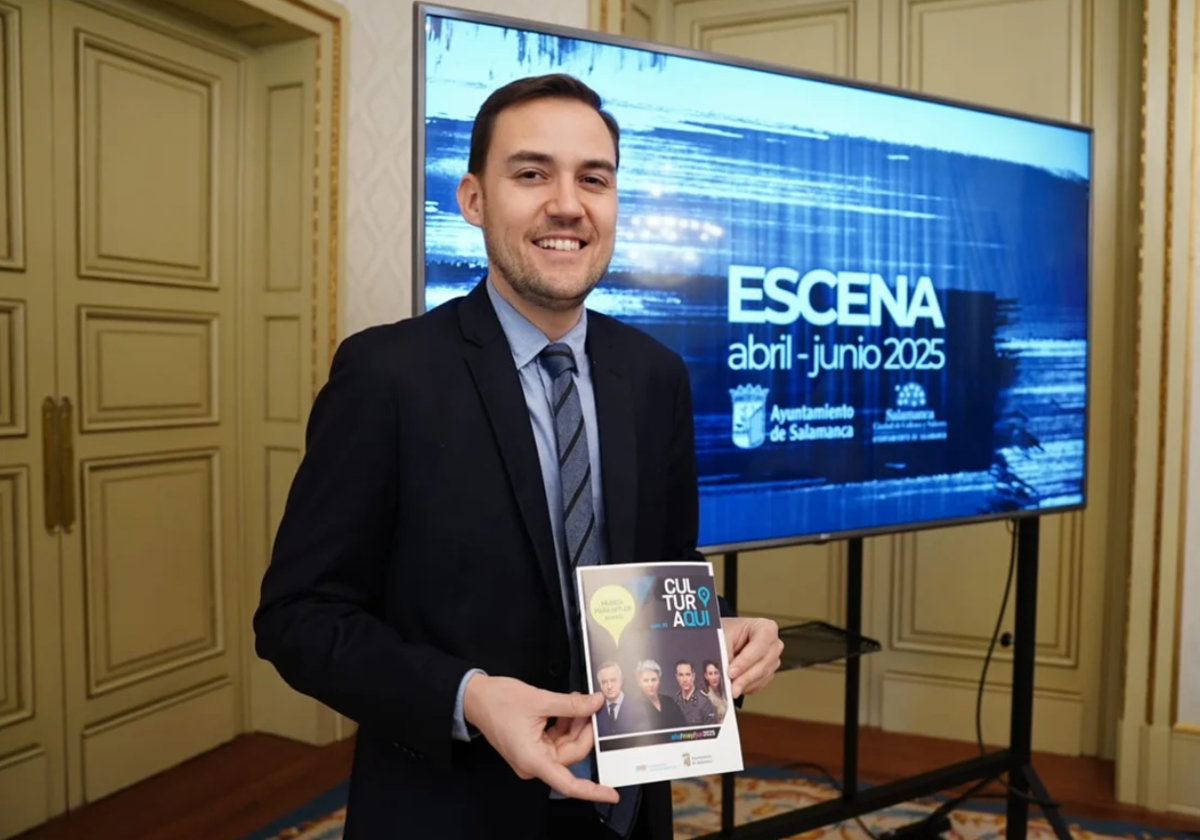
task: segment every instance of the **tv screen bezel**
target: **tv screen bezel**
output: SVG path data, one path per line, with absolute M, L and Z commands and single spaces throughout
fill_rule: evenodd
M 830 542 L 892 535 L 1080 512 L 1088 509 L 1091 445 L 1094 279 L 1095 170 L 1095 129 L 1085 124 L 809 70 L 599 31 L 434 3 L 413 2 L 412 142 L 412 193 L 412 315 L 425 313 L 425 154 L 426 18 L 433 16 L 663 54 L 866 91 L 1064 129 L 1084 134 L 1087 142 L 1088 174 L 1086 304 L 1084 380 L 1086 384 L 1083 429 L 1083 471 L 1080 502 L 1070 505 L 1025 509 L 783 537 L 697 547 L 706 556 L 765 549 L 824 544 Z

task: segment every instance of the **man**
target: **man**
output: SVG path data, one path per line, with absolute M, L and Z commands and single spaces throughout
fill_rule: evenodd
M 679 689 L 673 697 L 689 725 L 698 725 L 715 724 L 717 720 L 716 709 L 703 693 L 695 690 L 695 669 L 689 660 L 681 660 L 676 663 L 675 674 Z
M 615 790 L 593 781 L 591 717 L 603 703 L 602 693 L 585 694 L 572 571 L 577 563 L 697 560 L 697 495 L 689 382 L 681 357 L 632 327 L 584 309 L 584 300 L 606 271 L 615 242 L 619 131 L 592 91 L 566 76 L 516 81 L 493 93 L 480 109 L 472 131 L 469 167 L 457 191 L 462 214 L 482 231 L 489 260 L 487 275 L 470 293 L 420 317 L 365 330 L 342 341 L 309 420 L 307 447 L 286 504 L 255 618 L 257 651 L 295 688 L 359 723 L 344 840 L 387 838 L 671 838 L 671 798 L 666 783 Z M 760 690 L 776 672 L 781 648 L 776 625 L 766 620 L 727 618 L 734 695 Z
M 615 662 L 604 662 L 597 671 L 597 675 L 600 691 L 604 698 L 604 704 L 596 717 L 597 734 L 602 737 L 643 732 L 650 730 L 650 721 L 645 704 L 640 702 L 636 697 L 631 699 L 623 692 L 623 675 L 619 664 Z

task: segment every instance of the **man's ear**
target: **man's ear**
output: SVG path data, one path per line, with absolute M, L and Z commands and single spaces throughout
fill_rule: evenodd
M 482 185 L 479 180 L 474 174 L 468 173 L 460 180 L 456 193 L 457 201 L 461 214 L 467 222 L 476 227 L 482 227 L 483 219 L 483 202 Z

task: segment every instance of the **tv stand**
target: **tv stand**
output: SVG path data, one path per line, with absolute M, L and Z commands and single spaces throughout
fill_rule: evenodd
M 861 656 L 882 649 L 878 641 L 862 636 L 862 537 L 848 540 L 846 607 L 846 628 L 842 630 L 822 622 L 807 622 L 779 629 L 784 645 L 782 671 L 830 661 L 845 660 L 845 697 L 842 790 L 839 798 L 734 827 L 735 774 L 722 775 L 721 830 L 702 839 L 731 838 L 738 840 L 778 840 L 974 782 L 1008 779 L 1006 840 L 1026 840 L 1030 799 L 1048 801 L 1050 797 L 1032 765 L 1032 730 L 1038 566 L 1039 518 L 1014 518 L 1017 536 L 1011 718 L 1009 747 L 911 777 L 861 789 L 858 782 L 858 745 Z M 737 609 L 738 557 L 737 552 L 724 554 L 724 598 L 733 609 Z M 937 837 L 946 825 L 923 821 L 899 828 L 888 836 L 894 839 Z M 1058 840 L 1072 840 L 1068 827 L 1056 808 L 1042 808 Z

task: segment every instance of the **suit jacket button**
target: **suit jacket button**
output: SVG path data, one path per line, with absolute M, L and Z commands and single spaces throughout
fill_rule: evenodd
M 558 677 L 562 675 L 563 669 L 558 663 L 550 664 L 549 672 L 552 677 Z

